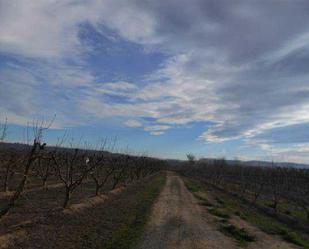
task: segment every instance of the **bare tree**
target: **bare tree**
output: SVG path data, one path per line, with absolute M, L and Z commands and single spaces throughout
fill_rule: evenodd
M 44 149 L 46 145 L 46 143 L 42 143 L 43 135 L 43 131 L 44 131 L 50 128 L 54 120 L 54 118 L 51 122 L 46 125 L 44 121 L 34 123 L 33 128 L 33 135 L 34 139 L 32 144 L 28 153 L 27 152 L 22 164 L 23 166 L 23 173 L 22 178 L 19 183 L 17 188 L 13 195 L 9 198 L 7 205 L 3 206 L 5 207 L 0 210 L 0 218 L 1 218 L 6 214 L 8 213 L 10 209 L 14 206 L 17 199 L 19 198 L 23 191 L 26 183 L 28 179 L 31 168 L 34 162 L 36 161 L 40 154 Z
M 3 142 L 7 135 L 8 126 L 8 122 L 6 118 L 5 121 L 1 126 L 0 124 L 0 142 Z
M 8 192 L 11 179 L 12 179 L 18 167 L 22 162 L 23 158 L 21 154 L 14 151 L 3 151 L 5 152 L 1 155 L 1 159 L 3 168 L 3 190 L 4 192 Z
M 63 208 L 66 208 L 71 198 L 71 196 L 74 191 L 83 181 L 87 175 L 92 169 L 89 163 L 86 151 L 82 151 L 79 149 L 66 149 L 60 150 L 58 149 L 52 156 L 54 163 L 54 168 L 57 175 L 64 185 L 65 189 L 65 194 L 63 204 Z
M 100 193 L 100 191 L 103 187 L 106 184 L 113 173 L 115 169 L 116 168 L 111 167 L 107 159 L 108 155 L 104 155 L 104 152 L 100 152 L 93 155 L 90 160 L 90 164 L 92 165 L 92 169 L 91 170 L 90 175 L 95 184 L 95 194 L 97 197 Z
M 28 178 L 30 169 L 33 164 L 37 159 L 40 152 L 44 149 L 45 145 L 46 144 L 41 144 L 40 139 L 40 137 L 36 137 L 26 158 L 24 164 L 23 176 L 16 190 L 12 196 L 9 200 L 7 204 L 4 208 L 0 210 L 0 218 L 2 217 L 9 212 L 9 211 L 14 205 L 16 201 L 20 196 L 24 189 L 26 182 Z
M 192 153 L 188 153 L 186 156 L 188 160 L 189 165 L 191 165 L 191 166 L 195 164 L 196 158 Z
M 111 157 L 110 162 L 109 160 L 111 166 L 113 170 L 112 180 L 113 180 L 112 186 L 112 190 L 116 188 L 116 187 L 120 182 L 120 181 L 124 179 L 125 175 L 125 169 L 123 161 L 123 156 L 119 156 L 121 155 L 117 156 Z
M 51 153 L 45 154 L 47 155 L 42 154 L 39 156 L 34 166 L 34 169 L 36 173 L 36 177 L 37 176 L 41 179 L 42 183 L 42 188 L 43 186 L 46 190 L 47 188 L 47 182 L 48 178 L 52 175 L 53 171 L 53 162 L 52 155 Z

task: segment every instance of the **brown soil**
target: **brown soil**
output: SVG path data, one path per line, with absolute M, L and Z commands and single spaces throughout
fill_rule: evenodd
M 182 179 L 178 176 L 169 173 L 167 176 L 167 182 L 156 203 L 154 206 L 151 218 L 145 233 L 140 243 L 137 248 L 140 249 L 205 249 L 228 249 L 237 248 L 236 243 L 231 239 L 222 234 L 213 227 L 213 222 L 205 214 L 205 210 L 202 206 L 198 205 L 198 202 L 186 188 Z
M 47 189 L 41 187 L 35 186 L 32 188 L 27 187 L 22 196 L 17 202 L 15 206 L 10 210 L 9 214 L 2 218 L 0 222 L 0 249 L 5 248 L 24 248 L 21 245 L 24 245 L 24 241 L 35 234 L 39 234 L 48 233 L 52 233 L 54 234 L 57 229 L 60 230 L 58 226 L 58 219 L 62 220 L 61 225 L 66 229 L 66 223 L 71 223 L 67 220 L 76 219 L 78 215 L 81 217 L 91 210 L 102 206 L 111 196 L 119 194 L 125 189 L 120 187 L 110 192 L 111 185 L 109 183 L 103 191 L 106 195 L 94 196 L 94 184 L 90 181 L 85 181 L 73 194 L 72 199 L 68 208 L 64 210 L 61 207 L 63 201 L 64 191 L 63 183 L 53 183 L 49 184 Z M 4 205 L 10 194 L 3 194 L 0 198 L 0 206 Z M 45 232 L 45 227 L 48 228 Z M 41 237 L 45 240 L 44 236 Z M 17 243 L 19 246 L 15 246 Z
M 218 218 L 212 215 L 207 211 L 207 207 L 200 205 L 202 203 L 194 197 L 186 188 L 183 181 L 179 176 L 169 173 L 167 176 L 167 182 L 156 203 L 153 208 L 152 214 L 148 225 L 144 235 L 136 249 L 219 249 L 228 249 L 239 248 L 237 241 L 230 237 L 228 237 L 218 231 L 220 223 Z M 256 237 L 256 241 L 248 244 L 247 248 L 252 249 L 294 249 L 298 247 L 284 241 L 278 236 L 267 234 L 256 227 L 238 217 L 233 215 L 228 223 L 235 225 L 240 228 L 245 228 L 248 232 Z M 210 203 L 215 203 L 215 192 L 209 191 L 206 193 L 201 193 L 201 195 L 205 195 Z
M 300 248 L 282 240 L 279 236 L 271 235 L 268 234 L 264 232 L 240 218 L 236 216 L 234 216 L 230 219 L 230 223 L 237 226 L 238 227 L 245 228 L 249 233 L 254 235 L 256 238 L 256 242 L 249 244 L 247 248 L 250 249 L 293 249 Z

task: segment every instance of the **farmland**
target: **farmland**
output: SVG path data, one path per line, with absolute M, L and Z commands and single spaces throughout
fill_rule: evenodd
M 105 248 L 114 248 L 114 244 L 124 240 L 125 245 L 118 247 L 127 249 L 126 245 L 134 244 L 140 233 L 152 203 L 164 183 L 164 174 L 161 170 L 165 167 L 162 160 L 141 156 L 133 156 L 111 153 L 100 150 L 91 150 L 53 147 L 49 148 L 36 140 L 32 145 L 15 146 L 2 143 L 1 154 L 1 179 L 0 208 L 1 219 L 0 228 L 0 248 L 63 248 L 81 248 L 86 245 L 95 248 L 94 243 L 99 244 Z M 136 235 L 136 229 L 140 230 Z
M 194 155 L 188 155 L 188 161 L 163 160 L 143 155 L 133 155 L 108 151 L 107 141 L 92 148 L 68 146 L 49 146 L 43 143 L 43 128 L 36 128 L 33 143 L 23 144 L 14 144 L 2 143 L 0 153 L 1 158 L 0 227 L 0 248 L 104 248 L 108 249 L 187 248 L 309 248 L 309 210 L 308 193 L 309 173 L 307 169 L 272 166 L 251 166 L 238 162 L 228 163 L 224 159 L 206 160 L 195 160 Z

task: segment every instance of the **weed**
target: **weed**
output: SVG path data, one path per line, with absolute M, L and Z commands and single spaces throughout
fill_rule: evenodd
M 226 218 L 221 218 L 220 217 L 219 222 L 224 223 L 228 223 L 228 219 Z
M 229 224 L 227 225 L 221 225 L 219 229 L 221 232 L 228 236 L 232 237 L 238 241 L 240 246 L 246 246 L 248 242 L 253 242 L 255 241 L 255 237 L 247 232 L 244 228 L 239 228 L 233 225 Z
M 309 241 L 306 236 L 302 235 L 302 233 L 295 231 L 291 231 L 288 226 L 280 222 L 273 217 L 266 215 L 251 207 L 248 207 L 247 203 L 239 198 L 236 198 L 227 194 L 222 195 L 216 197 L 216 201 L 224 207 L 226 211 L 222 211 L 211 207 L 208 208 L 209 212 L 223 219 L 222 215 L 232 213 L 247 221 L 252 224 L 256 225 L 258 227 L 263 231 L 269 234 L 274 234 L 279 235 L 285 240 L 289 242 L 303 247 L 304 248 L 309 249 Z M 301 214 L 302 210 L 292 209 L 293 215 L 298 212 L 297 216 L 301 217 L 302 213 Z M 271 206 L 271 203 L 267 200 L 263 199 L 259 201 L 264 203 L 263 205 Z
M 200 205 L 208 207 L 212 207 L 213 205 L 209 202 L 206 200 L 202 200 L 204 201 L 199 202 L 199 206 Z
M 200 191 L 202 188 L 201 184 L 195 181 L 186 181 L 186 186 L 190 192 L 194 193 Z
M 210 207 L 214 205 L 208 201 L 207 198 L 206 198 L 202 196 L 197 193 L 192 194 L 196 197 L 195 198 L 199 200 L 199 205 L 206 206 Z
M 225 211 L 217 209 L 218 208 L 208 208 L 208 210 L 211 214 L 221 218 L 225 218 L 226 219 L 230 218 L 230 215 L 225 212 Z
M 158 195 L 165 182 L 165 177 L 159 175 L 150 186 L 149 184 L 142 192 L 137 194 L 138 203 L 137 207 L 133 208 L 127 216 L 127 220 L 123 222 L 123 223 L 118 229 L 114 230 L 110 239 L 104 242 L 100 249 L 113 249 L 115 248 L 120 249 L 125 249 L 134 248 L 143 232 L 145 226 L 150 213 L 151 207 L 154 201 Z
M 306 242 L 302 240 L 299 235 L 294 232 L 292 232 L 287 229 L 283 228 L 279 228 L 278 231 L 279 229 L 278 233 L 282 236 L 283 239 L 287 241 L 303 247 L 308 248 L 308 242 L 306 245 Z
M 222 206 L 225 206 L 225 202 L 221 199 L 218 197 L 215 198 L 215 199 L 218 203 L 219 204 Z

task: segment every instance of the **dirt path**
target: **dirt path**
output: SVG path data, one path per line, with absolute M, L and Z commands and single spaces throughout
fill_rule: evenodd
M 186 188 L 182 179 L 178 176 L 168 173 L 166 184 L 158 199 L 158 200 L 154 206 L 151 218 L 147 229 L 140 243 L 137 248 L 140 249 L 205 249 L 230 249 L 237 248 L 235 242 L 223 235 L 212 227 L 203 213 L 204 212 L 190 192 Z

